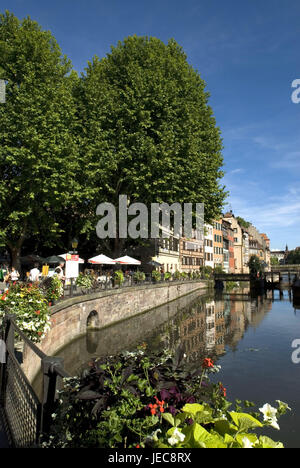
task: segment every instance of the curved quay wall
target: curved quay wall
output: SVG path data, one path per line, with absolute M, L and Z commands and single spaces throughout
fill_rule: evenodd
M 150 310 L 197 290 L 203 290 L 203 295 L 207 290 L 207 282 L 203 281 L 146 285 L 107 291 L 78 297 L 65 300 L 51 308 L 51 329 L 43 341 L 39 344 L 39 348 L 47 355 L 54 355 L 72 341 L 78 337 L 86 334 L 88 325 L 92 327 L 100 329 Z M 23 360 L 22 367 L 28 379 L 32 382 L 40 369 L 41 363 L 39 358 L 25 345 L 23 353 Z

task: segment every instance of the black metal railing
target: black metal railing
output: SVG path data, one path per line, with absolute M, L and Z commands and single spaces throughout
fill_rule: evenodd
M 146 278 L 143 280 L 138 280 L 133 277 L 135 276 L 129 276 L 125 277 L 123 282 L 119 283 L 112 277 L 106 277 L 102 280 L 95 280 L 93 284 L 90 288 L 84 288 L 76 285 L 76 279 L 71 279 L 69 284 L 64 286 L 64 296 L 59 299 L 59 302 L 65 299 L 78 296 L 117 289 L 124 289 L 132 287 L 147 285 L 160 284 L 172 284 L 184 282 L 198 282 L 208 278 L 201 277 L 195 278 L 184 278 L 179 279 L 172 277 L 168 279 L 165 279 L 162 273 L 161 279 L 158 280 L 151 277 L 151 275 L 146 274 Z
M 24 334 L 18 327 L 15 322 L 13 314 L 5 316 L 0 331 L 0 338 L 4 341 L 6 348 L 6 362 L 0 364 L 0 410 L 2 419 L 7 436 L 11 446 L 16 448 L 35 447 L 39 446 L 41 436 L 48 433 L 51 425 L 51 415 L 55 408 L 57 396 L 57 391 L 62 385 L 62 379 L 69 376 L 63 368 L 63 362 L 62 358 L 52 357 L 45 354 L 33 343 Z M 41 362 L 41 367 L 43 375 L 43 385 L 41 402 L 36 394 L 31 384 L 27 378 L 17 357 L 15 349 L 15 345 L 16 335 L 21 340 L 37 355 Z

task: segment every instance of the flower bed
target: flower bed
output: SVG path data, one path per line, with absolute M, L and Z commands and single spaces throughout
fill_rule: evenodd
M 44 442 L 45 447 L 50 447 L 155 448 L 283 448 L 282 444 L 263 436 L 257 436 L 253 431 L 257 428 L 269 426 L 279 429 L 277 418 L 286 412 L 288 405 L 278 401 L 277 409 L 266 404 L 259 413 L 247 412 L 237 401 L 234 409 L 230 410 L 232 405 L 227 399 L 227 392 L 222 383 L 210 383 L 209 373 L 219 372 L 219 368 L 209 358 L 205 359 L 197 371 L 191 369 L 185 361 L 183 352 L 179 349 L 174 358 L 166 351 L 154 355 L 146 352 L 145 347 L 139 347 L 136 352 L 125 352 L 116 356 L 94 360 L 82 377 L 65 379 L 65 387 L 60 393 L 60 400 L 53 421 L 50 439 Z M 244 407 L 249 409 L 253 404 L 245 401 Z
M 16 325 L 34 342 L 39 342 L 50 328 L 50 324 L 49 303 L 48 299 L 38 287 L 38 285 L 17 283 L 12 285 L 2 296 L 0 299 L 0 317 L 2 320 L 6 313 L 15 315 Z

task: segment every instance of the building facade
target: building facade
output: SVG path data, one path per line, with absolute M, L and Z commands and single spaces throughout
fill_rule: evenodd
M 209 267 L 214 268 L 214 248 L 213 241 L 214 237 L 213 232 L 213 226 L 211 225 L 206 224 L 204 227 L 204 264 Z

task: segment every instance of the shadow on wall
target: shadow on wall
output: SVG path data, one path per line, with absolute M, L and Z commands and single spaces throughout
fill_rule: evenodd
M 92 329 L 99 329 L 100 327 L 100 322 L 98 313 L 96 310 L 92 310 L 94 311 L 91 311 L 87 318 L 86 325 L 87 330 Z

